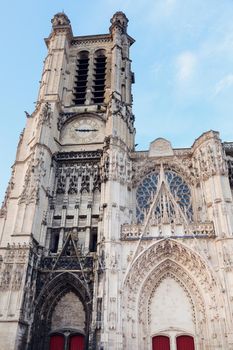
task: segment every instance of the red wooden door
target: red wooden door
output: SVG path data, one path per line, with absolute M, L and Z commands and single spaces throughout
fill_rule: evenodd
M 194 344 L 194 340 L 193 337 L 189 336 L 180 336 L 176 338 L 177 350 L 195 350 Z
M 155 336 L 154 338 L 153 336 L 152 343 L 152 349 L 155 350 L 170 350 L 170 341 L 169 337 L 163 336 Z
M 75 335 L 70 337 L 70 343 L 69 350 L 84 350 L 84 346 L 85 342 L 84 336 L 80 335 Z
M 63 336 L 61 335 L 53 335 L 52 337 L 51 335 L 50 341 L 50 345 L 49 349 L 52 350 L 64 350 L 65 340 Z

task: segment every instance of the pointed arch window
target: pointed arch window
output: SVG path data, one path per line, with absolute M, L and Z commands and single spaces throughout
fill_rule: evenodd
M 93 83 L 92 89 L 93 95 L 93 103 L 98 104 L 104 103 L 105 87 L 106 64 L 106 59 L 105 50 L 97 50 L 94 55 L 94 62 Z
M 87 87 L 88 80 L 89 60 L 89 52 L 87 51 L 83 51 L 78 54 L 76 72 L 75 79 L 74 92 L 74 96 L 73 101 L 75 105 L 84 105 L 86 101 Z

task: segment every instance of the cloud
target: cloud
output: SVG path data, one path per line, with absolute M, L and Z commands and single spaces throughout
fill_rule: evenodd
M 197 57 L 194 53 L 188 51 L 180 53 L 176 59 L 176 66 L 177 70 L 176 75 L 178 82 L 183 83 L 190 81 L 193 76 L 194 75 L 197 64 Z
M 233 74 L 229 74 L 227 75 L 216 84 L 215 89 L 215 95 L 219 95 L 222 91 L 232 86 L 233 84 Z

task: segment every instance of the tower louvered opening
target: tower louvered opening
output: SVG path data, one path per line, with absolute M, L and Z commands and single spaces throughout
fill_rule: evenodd
M 81 52 L 77 60 L 77 65 L 75 79 L 74 93 L 74 97 L 73 101 L 75 105 L 81 105 L 85 104 L 86 98 L 87 84 L 88 78 L 89 60 L 89 56 L 88 52 Z
M 106 57 L 104 51 L 105 50 L 100 50 L 95 53 L 94 62 L 93 86 L 93 103 L 99 104 L 104 102 L 105 88 L 105 84 L 106 64 Z

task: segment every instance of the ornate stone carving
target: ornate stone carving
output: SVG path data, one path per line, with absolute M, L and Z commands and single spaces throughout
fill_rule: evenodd
M 78 161 L 85 160 L 100 160 L 100 159 L 102 155 L 102 150 L 97 150 L 95 151 L 91 151 L 73 152 L 61 152 L 54 155 L 54 160 L 57 161 L 69 161 L 80 160 Z
M 161 261 L 168 258 L 175 261 L 179 263 L 196 276 L 200 276 L 198 278 L 203 281 L 201 285 L 206 285 L 206 290 L 213 290 L 213 282 L 214 278 L 210 274 L 209 270 L 201 258 L 195 253 L 177 242 L 173 240 L 167 239 L 169 240 L 163 240 L 159 242 L 148 247 L 144 252 L 139 254 L 138 258 L 133 262 L 128 274 L 127 283 L 130 286 L 137 289 L 140 288 L 141 281 L 145 275 L 147 275 L 153 266 Z
M 225 157 L 222 146 L 219 140 L 217 138 L 210 140 L 206 141 L 196 148 L 193 155 L 193 164 L 194 174 L 196 178 L 200 181 L 204 181 L 215 175 L 222 175 L 226 176 L 228 172 L 227 171 L 227 166 Z
M 215 233 L 214 226 L 213 222 L 207 222 L 203 223 L 194 223 L 187 226 L 183 226 L 183 237 L 189 238 L 190 236 L 197 237 L 215 237 Z M 124 224 L 121 228 L 121 240 L 139 240 L 142 234 L 143 230 L 143 225 L 139 224 Z M 176 238 L 182 236 L 180 229 L 178 230 L 175 224 L 171 224 L 171 233 L 170 237 Z M 155 238 L 154 232 L 148 229 L 144 234 L 144 239 L 151 239 Z M 157 226 L 158 238 L 164 238 L 163 232 L 162 225 L 154 225 Z
M 11 287 L 13 291 L 14 290 L 19 290 L 21 283 L 25 266 L 27 262 L 29 251 L 29 246 L 17 244 L 19 245 L 12 244 L 14 245 L 8 245 L 5 252 L 4 258 L 2 262 L 2 271 L 0 281 L 0 290 L 7 290 Z
M 108 168 L 109 172 L 108 178 L 109 180 L 118 181 L 123 184 L 127 184 L 131 187 L 132 171 L 132 167 L 131 162 L 124 151 L 113 150 L 109 159 L 109 164 Z M 106 162 L 105 165 L 106 167 Z M 106 168 L 105 171 L 106 173 Z
M 45 125 L 51 128 L 51 122 L 53 117 L 53 113 L 51 108 L 51 104 L 48 102 L 46 102 L 42 107 L 41 113 L 39 115 L 39 125 Z
M 110 161 L 108 152 L 105 152 L 103 156 L 102 164 L 101 169 L 101 181 L 104 182 L 108 180 L 109 180 L 109 173 Z
M 195 311 L 193 310 L 194 321 L 198 318 L 197 326 L 202 335 L 207 317 L 218 317 L 219 304 L 221 297 L 218 292 L 218 303 L 216 298 L 217 290 L 217 283 L 211 271 L 204 261 L 194 252 L 173 240 L 164 240 L 151 245 L 141 253 L 137 257 L 132 264 L 126 276 L 123 288 L 125 297 L 124 304 L 129 319 L 127 323 L 131 323 L 134 318 L 137 322 L 136 327 L 136 333 L 141 348 L 142 334 L 148 335 L 148 326 L 150 319 L 150 297 L 159 284 L 161 280 L 167 276 L 175 278 L 177 282 L 181 284 L 195 307 Z M 204 294 L 206 299 L 211 298 L 212 310 L 207 314 L 204 306 L 206 302 L 203 297 Z
M 10 196 L 11 193 L 14 188 L 15 184 L 15 178 L 14 180 L 15 174 L 15 166 L 12 167 L 12 172 L 11 177 L 8 183 L 8 184 L 2 204 L 0 211 L 0 217 L 4 217 L 6 214 L 7 210 L 7 206 Z
M 59 194 L 66 194 L 66 190 L 69 195 L 85 192 L 93 192 L 96 190 L 100 190 L 100 167 L 96 161 L 90 162 L 81 163 L 77 162 L 67 163 L 59 163 L 56 173 L 57 178 L 57 182 L 56 193 Z
M 58 118 L 57 127 L 59 131 L 61 130 L 63 126 L 67 121 L 71 119 L 78 114 L 75 112 L 68 112 L 66 113 L 60 113 Z
M 28 165 L 24 180 L 23 190 L 20 197 L 20 203 L 24 202 L 29 203 L 38 202 L 39 198 L 39 190 L 41 179 L 46 175 L 46 171 L 44 163 L 44 152 L 42 148 L 41 151 L 40 149 L 37 157 L 35 156 L 37 152 L 34 152 L 28 162 Z
M 54 27 L 61 26 L 65 26 L 70 25 L 70 21 L 66 14 L 62 12 L 63 13 L 57 13 L 53 18 L 51 21 L 51 22 L 53 26 Z
M 24 266 L 25 265 L 19 264 L 15 267 L 14 273 L 13 271 L 12 282 L 12 290 L 16 291 L 20 289 L 21 284 L 23 276 L 23 272 Z
M 191 157 L 175 157 L 177 156 L 171 157 L 148 159 L 147 153 L 140 157 L 133 155 L 133 186 L 136 187 L 139 183 L 143 177 L 144 177 L 148 174 L 153 171 L 159 171 L 162 163 L 165 171 L 174 171 L 183 178 L 189 185 L 196 184 L 196 180 L 194 175 L 194 171 L 192 167 Z
M 115 118 L 116 117 L 118 117 L 125 121 L 128 127 L 130 132 L 133 133 L 134 131 L 134 124 L 135 118 L 133 114 L 132 113 L 132 108 L 121 100 L 121 96 L 115 92 L 113 92 L 107 109 L 107 117 L 111 116 Z
M 0 291 L 4 291 L 9 289 L 11 281 L 12 276 L 13 264 L 5 264 L 5 265 L 1 274 L 0 287 Z

